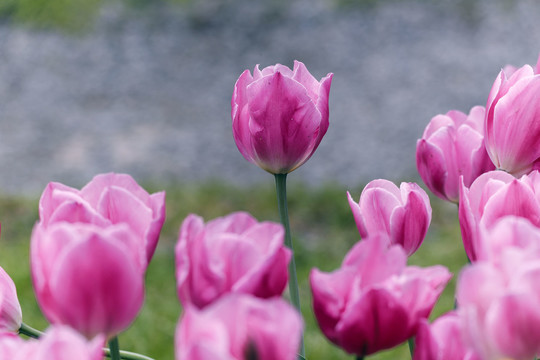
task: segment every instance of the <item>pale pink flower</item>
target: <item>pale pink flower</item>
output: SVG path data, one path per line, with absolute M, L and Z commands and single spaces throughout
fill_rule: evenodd
M 247 213 L 239 212 L 215 219 L 205 224 L 202 218 L 193 214 L 188 216 L 182 224 L 176 250 L 176 272 L 179 297 L 183 305 L 191 304 L 201 308 L 211 303 L 228 292 L 253 294 L 258 297 L 266 298 L 281 295 L 287 283 L 288 277 L 287 268 L 292 252 L 284 246 L 284 229 L 280 224 L 269 222 L 259 222 Z
M 457 203 L 459 199 L 460 176 L 463 176 L 464 185 L 469 186 L 480 175 L 495 168 L 484 147 L 484 125 L 485 109 L 479 105 L 471 109 L 469 115 L 453 110 L 444 115 L 440 114 L 432 118 L 425 130 L 421 139 L 417 141 L 416 154 L 416 162 L 418 171 L 423 181 L 432 192 L 441 199 Z
M 176 360 L 204 360 L 208 359 L 231 360 L 258 359 L 263 360 L 293 360 L 297 358 L 303 325 L 301 317 L 296 310 L 280 298 L 262 299 L 243 294 L 229 294 L 202 310 L 191 306 L 187 307 L 178 325 L 176 333 Z
M 411 255 L 418 249 L 425 237 L 431 220 L 431 208 L 428 196 L 424 190 L 414 183 L 401 183 L 400 188 L 388 180 L 378 179 L 370 182 L 363 190 L 358 203 L 353 200 L 352 196 L 348 193 L 348 199 L 357 227 L 362 238 L 379 233 L 384 233 L 391 244 L 399 244 L 404 248 L 407 255 Z
M 236 82 L 231 103 L 232 128 L 235 141 L 240 152 L 250 162 L 273 174 L 283 174 L 291 172 L 307 161 L 316 150 L 328 128 L 329 120 L 328 98 L 333 74 L 329 74 L 319 82 L 311 75 L 303 63 L 295 61 L 293 70 L 280 64 L 260 70 L 258 64 L 252 74 L 246 69 Z

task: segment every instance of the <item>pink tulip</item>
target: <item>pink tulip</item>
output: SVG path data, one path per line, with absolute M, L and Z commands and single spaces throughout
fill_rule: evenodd
M 311 270 L 310 279 L 313 296 L 313 306 L 315 315 L 322 331 L 328 339 L 349 353 L 363 356 L 394 347 L 414 335 L 421 320 L 427 318 L 441 292 L 451 276 L 447 269 L 441 266 L 435 266 L 425 269 L 406 265 L 407 256 L 401 247 L 397 246 L 386 247 L 379 239 L 370 239 L 357 243 L 346 256 L 341 268 L 331 273 L 323 273 L 316 269 Z
M 451 111 L 446 114 L 433 117 L 423 133 L 422 139 L 418 140 L 416 150 L 416 162 L 419 174 L 426 185 L 435 195 L 442 199 L 457 203 L 459 198 L 459 180 L 461 175 L 467 187 L 482 173 L 495 169 L 484 147 L 484 126 L 485 108 L 477 106 L 472 108 L 468 116 L 460 111 Z
M 27 358 L 23 358 L 22 355 L 25 355 L 23 348 L 26 343 L 23 339 L 13 332 L 4 332 L 0 331 L 0 359 L 5 360 L 10 360 L 29 359 Z
M 128 327 L 136 316 L 143 303 L 144 291 L 144 272 L 146 261 L 144 249 L 137 246 L 139 238 L 125 223 L 104 228 L 90 224 L 58 222 L 45 227 L 38 223 L 34 228 L 31 241 L 31 269 L 35 293 L 39 304 L 44 314 L 51 323 L 69 325 L 88 338 L 92 338 L 98 334 L 104 334 L 109 337 L 114 336 Z
M 535 171 L 518 179 L 505 172 L 499 171 L 492 171 L 482 175 L 475 180 L 469 189 L 462 184 L 460 193 L 459 216 L 461 231 L 466 253 L 471 261 L 476 261 L 480 228 L 484 227 L 489 228 L 501 218 L 508 215 L 512 215 L 528 219 L 534 225 L 540 228 L 540 173 Z
M 296 169 L 308 160 L 317 148 L 328 128 L 329 122 L 328 98 L 333 74 L 329 74 L 319 82 L 309 72 L 303 63 L 295 61 L 293 70 L 279 64 L 265 68 L 261 71 L 257 64 L 252 75 L 249 70 L 245 70 L 236 82 L 231 103 L 232 109 L 231 114 L 234 139 L 239 150 L 248 161 L 273 174 L 286 174 Z
M 471 346 L 485 359 L 497 359 L 510 358 L 516 360 L 532 360 L 540 351 L 540 307 L 540 259 L 538 251 L 532 257 L 529 249 L 510 245 L 500 251 L 497 264 L 490 261 L 479 261 L 463 270 L 458 280 L 457 291 L 458 309 L 462 323 L 465 338 L 469 341 Z
M 354 201 L 348 192 L 348 200 L 361 236 L 363 238 L 379 233 L 384 233 L 392 244 L 400 244 L 405 250 L 407 255 L 411 255 L 418 249 L 425 237 L 431 220 L 431 208 L 428 196 L 424 190 L 414 183 L 402 183 L 399 188 L 388 180 L 378 179 L 370 182 L 363 190 L 358 204 Z
M 15 284 L 8 274 L 0 266 L 0 331 L 4 331 L 17 332 L 21 326 L 22 322 L 22 313 L 19 301 L 18 300 Z
M 126 174 L 119 174 L 109 173 L 95 176 L 86 186 L 79 190 L 58 183 L 50 182 L 41 196 L 39 207 L 40 221 L 45 228 L 53 223 L 62 221 L 94 224 L 102 227 L 106 227 L 114 224 L 127 223 L 140 238 L 139 245 L 145 249 L 147 261 L 150 261 L 156 248 L 161 228 L 165 219 L 165 193 L 161 192 L 150 195 L 136 183 L 132 177 Z
M 480 356 L 467 346 L 463 338 L 461 326 L 461 321 L 456 312 L 450 312 L 440 317 L 431 325 L 425 320 L 421 321 L 415 339 L 415 344 L 413 360 L 480 360 Z
M 517 176 L 528 173 L 532 170 L 540 168 L 540 82 L 539 61 L 535 69 L 528 64 L 514 71 L 502 70 L 493 85 L 486 104 L 485 133 L 485 142 L 487 151 L 496 167 L 509 172 Z
M 182 224 L 176 250 L 176 273 L 178 285 L 178 296 L 184 306 L 191 304 L 201 308 L 209 304 L 229 292 L 252 294 L 258 297 L 265 298 L 281 295 L 287 283 L 288 277 L 288 265 L 292 252 L 284 246 L 284 230 L 280 224 L 265 222 L 258 223 L 250 214 L 240 212 L 210 221 L 205 225 L 203 219 L 193 214 L 188 216 Z
M 202 310 L 190 306 L 186 308 L 176 330 L 176 359 L 187 360 L 203 360 L 207 359 L 234 360 L 254 359 L 263 360 L 295 360 L 300 343 L 302 328 L 302 319 L 295 309 L 280 298 L 262 299 L 243 294 L 229 294 L 213 304 Z

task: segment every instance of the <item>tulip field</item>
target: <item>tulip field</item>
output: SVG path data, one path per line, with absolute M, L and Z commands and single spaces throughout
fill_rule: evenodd
M 155 255 L 147 270 L 145 303 L 136 321 L 127 331 L 119 336 L 120 345 L 123 349 L 144 354 L 155 359 L 174 359 L 174 333 L 181 310 L 176 291 L 174 251 L 180 225 L 188 213 L 196 213 L 208 220 L 239 210 L 248 211 L 260 221 L 267 220 L 278 221 L 274 189 L 272 183 L 241 188 L 216 182 L 199 185 L 143 186 L 150 192 L 166 189 L 167 216 Z M 344 255 L 359 238 L 358 232 L 347 199 L 347 190 L 357 199 L 362 188 L 348 189 L 336 184 L 312 188 L 292 182 L 289 191 L 289 208 L 296 255 L 303 313 L 306 324 L 306 355 L 308 359 L 350 359 L 348 355 L 333 345 L 320 333 L 312 312 L 308 278 L 311 268 L 316 267 L 323 271 L 332 271 L 338 267 Z M 38 196 L 24 197 L 4 195 L 0 197 L 0 217 L 2 224 L 0 263 L 15 281 L 23 313 L 24 322 L 35 328 L 42 330 L 48 326 L 37 306 L 31 284 L 28 255 L 31 230 L 38 217 Z M 453 272 L 459 271 L 466 261 L 457 221 L 457 207 L 432 196 L 433 219 L 426 239 L 416 253 L 410 257 L 409 263 L 424 266 L 443 264 Z M 433 318 L 453 308 L 454 278 L 447 287 L 432 314 Z M 367 357 L 371 359 L 400 359 L 409 357 L 409 347 L 405 344 L 397 348 Z

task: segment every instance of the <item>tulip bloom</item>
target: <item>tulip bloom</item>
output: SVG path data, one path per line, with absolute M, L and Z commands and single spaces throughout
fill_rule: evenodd
M 363 190 L 358 204 L 354 201 L 348 192 L 348 200 L 357 226 L 362 239 L 381 232 L 387 236 L 391 244 L 400 244 L 405 250 L 407 255 L 411 255 L 418 249 L 425 237 L 431 220 L 431 209 L 428 194 L 415 183 L 402 183 L 399 188 L 388 180 L 379 179 L 370 182 Z
M 284 232 L 282 225 L 269 222 L 258 223 L 250 214 L 239 212 L 210 221 L 205 225 L 202 218 L 192 214 L 187 217 L 182 224 L 176 250 L 176 273 L 178 285 L 178 296 L 184 306 L 191 304 L 199 308 L 206 306 L 225 294 L 231 292 L 252 294 L 258 297 L 265 298 L 281 295 L 287 283 L 288 277 L 287 266 L 291 257 L 291 251 L 283 246 Z
M 459 198 L 459 180 L 462 175 L 465 186 L 469 186 L 482 173 L 496 169 L 484 148 L 484 126 L 485 108 L 477 106 L 472 108 L 468 116 L 460 111 L 451 111 L 446 114 L 433 117 L 423 133 L 422 139 L 418 140 L 416 150 L 416 162 L 418 171 L 423 181 L 432 192 L 441 199 L 457 203 Z
M 502 70 L 493 85 L 486 106 L 485 131 L 485 142 L 487 151 L 496 167 L 518 176 L 528 173 L 534 169 L 540 169 L 540 58 L 535 68 L 526 65 L 514 71 L 506 71 Z
M 176 359 L 187 360 L 221 359 L 234 360 L 254 359 L 265 360 L 296 360 L 303 326 L 301 316 L 290 305 L 280 298 L 262 299 L 243 294 L 230 294 L 202 310 L 191 307 L 186 308 L 176 330 Z
M 441 266 L 435 266 L 425 269 L 406 265 L 407 256 L 400 246 L 392 246 L 388 248 L 378 239 L 369 239 L 357 243 L 346 256 L 341 268 L 331 273 L 324 273 L 314 268 L 310 275 L 310 282 L 313 295 L 313 309 L 321 330 L 328 339 L 349 353 L 363 356 L 394 347 L 414 335 L 421 320 L 427 318 L 435 303 L 451 276 L 447 269 Z
M 52 182 L 48 184 L 40 199 L 39 206 L 40 223 L 45 227 L 57 222 L 86 223 L 93 224 L 103 227 L 123 223 L 127 224 L 140 238 L 139 245 L 145 249 L 147 262 L 151 260 L 157 244 L 162 225 L 165 219 L 165 193 L 161 192 L 150 195 L 136 183 L 132 177 L 126 174 L 119 174 L 109 173 L 96 176 L 85 186 L 81 190 L 75 189 L 59 183 Z
M 308 160 L 317 148 L 328 128 L 329 122 L 328 98 L 333 74 L 329 74 L 319 82 L 309 72 L 303 63 L 295 61 L 293 70 L 279 64 L 261 69 L 256 65 L 252 76 L 249 70 L 245 70 L 236 82 L 231 103 L 232 128 L 236 145 L 243 156 L 250 162 L 273 174 L 286 174 L 296 169 Z
M 35 226 L 32 234 L 30 254 L 32 278 L 37 299 L 44 314 L 52 324 L 67 324 L 88 338 L 101 334 L 111 337 L 126 329 L 134 319 L 142 306 L 144 294 L 144 274 L 146 259 L 144 250 L 137 246 L 139 238 L 125 223 L 104 228 L 90 224 L 58 222 L 45 227 L 39 223 Z
M 510 245 L 501 249 L 497 263 L 489 261 L 477 261 L 462 271 L 458 280 L 457 291 L 458 310 L 461 318 L 465 339 L 469 340 L 471 346 L 485 359 L 500 359 L 507 358 L 517 360 L 527 360 L 534 359 L 536 354 L 540 353 L 540 309 L 537 305 L 540 301 L 540 260 L 537 244 L 534 244 L 535 250 L 531 252 L 528 248 Z
M 475 261 L 478 257 L 477 253 L 480 239 L 479 231 L 483 227 L 489 229 L 502 217 L 510 215 L 526 218 L 536 227 L 540 227 L 540 173 L 535 171 L 518 179 L 509 174 L 502 171 L 492 171 L 482 175 L 474 181 L 469 189 L 463 184 L 461 185 L 459 211 L 459 218 L 461 231 L 465 249 L 470 260 Z
M 430 325 L 426 320 L 421 321 L 415 339 L 415 344 L 413 360 L 480 360 L 480 357 L 470 348 L 466 344 L 463 338 L 460 319 L 456 312 L 450 312 L 436 319 L 434 323 Z
M 8 274 L 0 266 L 0 331 L 17 332 L 21 326 L 22 322 L 22 313 L 19 301 L 17 296 L 15 284 Z

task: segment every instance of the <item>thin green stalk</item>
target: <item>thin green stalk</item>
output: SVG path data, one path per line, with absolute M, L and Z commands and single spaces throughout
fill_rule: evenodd
M 358 355 L 354 358 L 357 360 L 363 360 L 364 358 L 364 356 Z
M 18 333 L 22 335 L 25 335 L 32 338 L 37 339 L 44 335 L 44 333 L 36 329 L 35 329 L 24 323 L 22 323 Z M 144 355 L 132 352 L 119 350 L 120 359 L 127 360 L 155 360 L 151 358 Z M 104 348 L 103 351 L 105 356 L 110 358 L 112 357 L 110 348 Z
M 414 352 L 415 344 L 415 340 L 414 335 L 412 338 L 411 336 L 408 340 L 409 349 L 411 357 L 412 358 Z
M 292 252 L 292 256 L 289 265 L 289 290 L 292 304 L 299 312 L 301 314 L 300 300 L 294 253 L 290 228 L 287 204 L 286 182 L 287 174 L 275 174 L 276 189 L 280 219 L 285 229 L 285 244 Z M 305 352 L 303 336 L 302 336 L 300 350 L 300 355 L 305 358 Z
M 114 336 L 109 342 L 110 354 L 111 359 L 114 360 L 121 360 L 120 351 L 119 346 L 118 337 Z
M 42 332 L 31 327 L 24 323 L 22 323 L 20 328 L 19 329 L 18 333 L 36 339 L 37 339 L 44 334 Z

